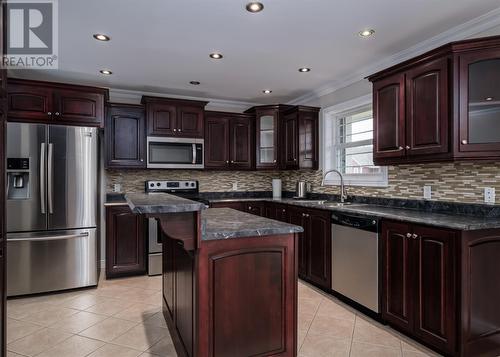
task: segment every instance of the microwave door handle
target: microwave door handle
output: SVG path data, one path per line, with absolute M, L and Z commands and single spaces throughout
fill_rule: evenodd
M 196 164 L 197 153 L 196 148 L 196 144 L 193 143 L 192 146 L 192 153 L 193 155 L 192 164 Z

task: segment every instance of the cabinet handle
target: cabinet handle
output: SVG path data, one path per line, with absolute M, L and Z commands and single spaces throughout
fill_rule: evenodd
M 407 233 L 406 236 L 407 238 L 411 238 L 412 236 L 412 234 L 411 233 Z
M 468 141 L 464 139 L 463 141 L 462 139 L 462 144 L 465 145 L 469 144 L 468 143 Z
M 49 111 L 47 114 L 49 116 L 53 115 L 51 114 L 53 113 Z
M 420 237 L 416 234 L 413 234 L 412 237 L 413 239 L 417 239 Z
M 401 151 L 405 149 L 401 146 L 399 146 L 398 150 Z
M 407 145 L 405 148 L 406 148 L 406 150 L 412 149 L 411 148 L 411 147 Z

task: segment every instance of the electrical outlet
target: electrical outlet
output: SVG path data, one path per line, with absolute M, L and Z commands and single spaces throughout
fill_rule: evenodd
M 488 188 L 488 187 L 484 189 L 484 201 L 485 203 L 494 204 L 496 199 L 495 188 Z
M 238 182 L 233 182 L 232 185 L 232 189 L 233 191 L 237 191 L 238 189 Z
M 424 199 L 429 200 L 431 200 L 432 196 L 432 187 L 430 186 L 424 186 L 423 189 L 423 193 Z
M 114 184 L 113 187 L 113 191 L 118 193 L 121 192 L 121 188 L 122 188 L 121 184 Z

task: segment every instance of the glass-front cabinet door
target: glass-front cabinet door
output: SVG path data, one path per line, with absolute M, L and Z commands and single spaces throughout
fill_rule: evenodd
M 263 110 L 256 112 L 256 156 L 257 160 L 256 165 L 257 168 L 278 168 L 278 162 L 277 158 L 278 150 L 278 112 L 275 110 Z
M 474 52 L 460 56 L 460 128 L 459 147 L 461 152 L 496 152 L 496 156 L 500 150 L 500 50 L 495 49 Z

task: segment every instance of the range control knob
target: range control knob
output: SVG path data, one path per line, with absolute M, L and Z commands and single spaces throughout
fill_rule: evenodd
M 154 183 L 150 183 L 150 187 L 154 187 Z
M 158 182 L 156 185 L 158 187 L 162 186 L 160 185 L 162 184 Z
M 193 181 L 191 184 L 191 187 L 195 187 L 195 183 Z

